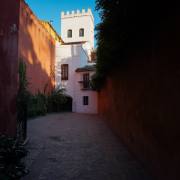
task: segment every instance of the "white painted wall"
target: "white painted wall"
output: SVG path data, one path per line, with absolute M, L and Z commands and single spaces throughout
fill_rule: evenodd
M 88 60 L 89 62 L 91 52 L 94 47 L 94 19 L 90 9 L 87 11 L 83 10 L 81 14 L 78 10 L 78 12 L 72 12 L 71 14 L 67 13 L 61 13 L 61 30 L 62 38 L 65 43 L 75 42 L 86 41 L 86 43 L 74 44 L 65 44 L 63 45 L 57 42 L 56 47 L 56 70 L 55 74 L 56 82 L 56 88 L 66 88 L 66 94 L 71 96 L 73 100 L 73 106 L 72 108 L 73 112 L 86 113 L 97 113 L 97 92 L 89 90 L 81 90 L 81 86 L 79 82 L 83 77 L 83 73 L 76 72 L 76 69 L 88 65 Z M 61 64 L 68 64 L 69 66 L 68 77 L 68 81 L 61 80 Z M 83 105 L 83 96 L 89 96 L 89 105 Z M 84 27 L 85 33 L 85 37 L 79 37 L 79 29 Z M 67 38 L 67 33 L 68 29 L 72 29 L 73 33 L 73 38 Z M 92 74 L 94 72 L 91 72 L 91 76 Z
M 82 63 L 80 60 L 81 49 L 81 45 L 62 45 L 58 44 L 56 48 L 56 72 L 58 71 L 58 73 L 56 73 L 56 83 L 57 86 L 66 87 L 67 91 L 68 94 L 73 97 L 74 96 L 73 92 L 74 92 L 75 71 L 78 67 L 80 67 Z M 68 79 L 69 77 L 68 81 L 61 81 L 61 65 L 64 64 L 68 64 L 69 66 L 69 70 Z
M 94 49 L 94 19 L 92 13 L 90 9 L 86 10 L 88 11 L 82 10 L 82 12 L 78 11 L 74 12 L 73 10 L 71 13 L 67 12 L 66 13 L 62 12 L 61 15 L 61 36 L 65 43 L 73 42 L 86 41 L 90 43 L 90 48 L 93 49 Z M 80 28 L 84 28 L 84 37 L 79 37 L 79 30 Z M 72 38 L 68 38 L 67 36 L 67 32 L 70 28 L 72 31 Z
M 80 73 L 76 72 L 76 69 L 80 67 L 84 67 L 84 66 L 88 65 L 88 57 L 81 44 L 77 45 L 62 45 L 58 43 L 56 45 L 56 74 L 56 87 L 59 88 L 65 88 L 66 90 L 66 94 L 70 95 L 73 99 L 73 112 L 86 113 L 97 113 L 97 92 L 89 90 L 81 90 L 81 87 L 79 81 L 81 81 L 84 73 Z M 62 82 L 61 77 L 61 65 L 63 64 L 68 64 L 69 66 L 69 70 L 68 79 L 67 81 L 63 80 Z M 89 106 L 83 105 L 83 96 L 89 96 Z M 89 75 L 92 75 L 92 71 L 91 74 Z
M 94 73 L 95 72 L 78 72 L 80 73 L 76 73 L 75 91 L 75 97 L 74 102 L 75 100 L 76 107 L 75 111 L 81 113 L 86 113 L 95 114 L 99 113 L 97 111 L 97 93 L 96 91 L 88 90 L 81 90 L 81 86 L 79 82 L 80 81 L 82 81 L 83 75 L 85 73 L 89 73 L 91 77 Z M 83 105 L 83 96 L 88 96 L 89 98 L 89 104 L 87 105 Z

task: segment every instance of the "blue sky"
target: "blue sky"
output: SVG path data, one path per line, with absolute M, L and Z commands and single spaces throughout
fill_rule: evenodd
M 92 11 L 95 19 L 95 25 L 99 23 L 100 21 L 100 19 L 97 11 L 95 11 L 95 0 L 25 0 L 30 7 L 37 16 L 40 19 L 48 21 L 53 20 L 53 26 L 58 33 L 60 34 L 60 15 L 61 11 L 70 11 L 79 9 L 80 10 L 84 8 L 85 9 L 91 8 Z

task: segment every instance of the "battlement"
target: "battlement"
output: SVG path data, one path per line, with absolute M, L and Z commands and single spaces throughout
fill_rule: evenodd
M 87 16 L 91 16 L 91 17 L 94 22 L 94 18 L 91 10 L 90 8 L 86 10 L 84 9 L 81 10 L 83 11 L 78 10 L 69 12 L 70 11 L 65 12 L 61 12 L 61 19 L 70 18 L 78 17 Z

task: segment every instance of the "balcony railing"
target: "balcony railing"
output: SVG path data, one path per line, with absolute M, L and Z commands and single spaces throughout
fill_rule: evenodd
M 79 81 L 79 82 L 81 85 L 81 90 L 91 90 L 92 89 L 90 83 L 90 81 Z

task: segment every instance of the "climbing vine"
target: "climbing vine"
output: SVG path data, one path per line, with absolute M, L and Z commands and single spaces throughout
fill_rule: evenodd
M 29 93 L 27 89 L 28 85 L 28 83 L 26 75 L 26 64 L 22 61 L 24 60 L 20 60 L 19 65 L 19 86 L 17 98 L 17 138 L 21 141 L 25 140 L 26 136 L 26 132 L 27 114 L 27 109 Z

